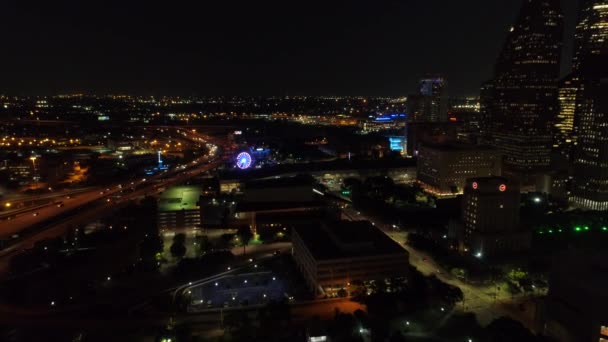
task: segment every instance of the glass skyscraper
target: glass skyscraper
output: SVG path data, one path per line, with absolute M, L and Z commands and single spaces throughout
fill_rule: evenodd
M 574 136 L 576 140 L 573 155 L 573 176 L 572 193 L 570 199 L 573 204 L 593 210 L 608 210 L 608 0 L 588 0 L 583 2 L 580 16 L 576 31 L 573 67 L 573 74 L 579 78 L 579 86 L 576 95 L 576 106 L 574 122 Z
M 558 111 L 558 83 L 563 32 L 563 18 L 559 0 L 525 0 L 516 22 L 511 28 L 495 67 L 494 79 L 490 83 L 493 87 L 492 94 L 486 96 L 491 101 L 487 106 L 489 131 L 492 142 L 505 156 L 505 166 L 507 170 L 526 173 L 543 170 L 549 166 L 551 147 L 553 124 Z

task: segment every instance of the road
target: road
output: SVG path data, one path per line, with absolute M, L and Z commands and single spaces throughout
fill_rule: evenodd
M 183 182 L 202 173 L 217 167 L 221 163 L 216 163 L 198 165 L 190 169 L 175 171 L 171 177 L 159 179 L 162 174 L 148 179 L 143 179 L 138 182 L 147 184 L 131 192 L 121 192 L 124 190 L 116 186 L 107 191 L 79 195 L 72 201 L 66 201 L 63 208 L 52 206 L 40 211 L 38 216 L 24 216 L 12 221 L 7 221 L 0 224 L 0 234 L 7 236 L 20 233 L 26 228 L 52 218 L 63 212 L 79 208 L 84 205 L 102 199 L 101 203 L 87 210 L 80 211 L 66 219 L 46 226 L 0 252 L 0 258 L 16 250 L 31 248 L 35 242 L 54 237 L 66 232 L 68 228 L 90 222 L 117 209 L 133 200 L 145 197 L 158 195 L 166 187 Z M 122 197 L 118 199 L 112 199 L 113 195 L 122 193 Z M 65 211 L 57 211 L 61 208 Z
M 73 195 L 91 190 L 98 190 L 102 188 L 86 187 L 87 188 L 67 189 L 56 191 L 51 191 L 44 193 L 33 194 L 15 193 L 3 196 L 0 202 L 3 210 L 0 213 L 0 219 L 14 215 L 23 210 L 37 205 L 39 203 L 47 203 L 59 201 L 66 196 Z
M 504 310 L 513 303 L 513 299 L 511 295 L 507 293 L 506 288 L 498 289 L 495 284 L 488 286 L 467 283 L 453 276 L 434 261 L 432 256 L 417 250 L 406 244 L 408 233 L 396 230 L 392 226 L 378 222 L 351 208 L 343 209 L 343 218 L 349 220 L 366 220 L 371 222 L 388 236 L 395 241 L 404 247 L 410 253 L 409 260 L 411 265 L 415 267 L 422 273 L 427 276 L 434 275 L 443 282 L 460 288 L 463 292 L 465 300 L 454 309 L 466 312 L 471 312 L 475 313 L 480 324 L 484 325 L 488 324 L 495 319 L 504 316 L 508 316 L 521 321 L 525 320 L 522 315 L 512 310 Z
M 59 215 L 81 207 L 89 203 L 102 199 L 109 198 L 122 189 L 115 186 L 107 191 L 104 189 L 96 189 L 70 195 L 64 195 L 61 197 L 62 206 L 51 204 L 40 207 L 35 210 L 27 210 L 18 215 L 14 218 L 10 220 L 5 220 L 0 222 L 0 239 L 7 239 L 14 235 L 19 235 L 22 230 L 53 218 Z
M 72 199 L 64 201 L 64 206 L 60 208 L 53 206 L 39 210 L 37 216 L 24 215 L 13 220 L 0 223 L 0 235 L 5 237 L 19 234 L 17 238 L 10 240 L 10 244 L 0 252 L 0 276 L 6 273 L 11 257 L 24 250 L 32 248 L 37 242 L 63 235 L 72 227 L 83 225 L 109 214 L 132 201 L 148 196 L 155 196 L 162 192 L 166 187 L 181 183 L 219 166 L 221 162 L 212 161 L 216 150 L 214 150 L 208 155 L 202 156 L 187 165 L 124 185 L 114 185 L 102 191 L 97 191 L 79 195 Z M 48 224 L 44 224 L 62 213 L 71 214 L 64 218 Z M 120 194 L 120 198 L 113 197 Z

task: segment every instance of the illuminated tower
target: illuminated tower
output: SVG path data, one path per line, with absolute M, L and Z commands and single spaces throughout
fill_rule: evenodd
M 419 85 L 419 93 L 408 96 L 407 103 L 408 111 L 410 116 L 410 120 L 414 122 L 442 122 L 447 121 L 447 113 L 448 109 L 447 94 L 446 90 L 447 86 L 446 80 L 441 77 L 438 76 L 434 77 L 428 77 L 420 80 Z
M 573 204 L 582 207 L 595 210 L 608 210 L 608 0 L 588 0 L 583 2 L 581 9 L 581 14 L 576 32 L 573 71 L 581 80 L 577 94 L 574 127 L 574 135 L 577 141 L 573 154 L 573 178 L 572 191 L 570 199 Z
M 505 43 L 495 66 L 494 78 L 491 82 L 493 88 L 488 118 L 491 141 L 505 155 L 505 166 L 515 172 L 539 171 L 549 167 L 552 135 L 552 124 L 558 110 L 558 82 L 563 31 L 563 21 L 559 0 L 525 0 L 515 25 L 511 27 Z
M 583 88 L 583 81 L 593 79 L 599 70 L 603 68 L 608 61 L 606 59 L 608 55 L 606 42 L 608 38 L 608 0 L 582 0 L 581 9 L 575 35 L 573 65 L 572 73 L 565 78 L 560 84 L 559 95 L 559 113 L 555 124 L 554 149 L 560 157 L 570 161 L 579 135 L 584 134 L 582 127 L 577 127 L 578 121 L 574 119 L 581 116 L 575 114 L 577 106 L 577 100 Z
M 573 147 L 576 143 L 576 137 L 574 134 L 574 122 L 577 98 L 580 87 L 580 79 L 575 74 L 571 74 L 559 82 L 558 98 L 559 107 L 558 113 L 554 124 L 553 143 L 554 158 L 557 164 L 568 164 L 571 160 Z
M 425 121 L 436 122 L 440 122 L 447 121 L 447 98 L 446 89 L 447 83 L 445 79 L 441 77 L 431 77 L 420 80 L 420 95 L 428 101 L 428 105 L 426 109 L 425 117 Z
M 573 63 L 573 72 L 592 73 L 601 64 L 605 64 L 608 53 L 608 47 L 607 43 L 608 37 L 608 0 L 582 0 L 580 16 L 576 29 Z

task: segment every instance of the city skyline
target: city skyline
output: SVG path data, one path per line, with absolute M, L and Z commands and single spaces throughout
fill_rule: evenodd
M 9 0 L 2 43 L 9 51 L 0 55 L 0 172 L 0 296 L 0 341 L 159 342 L 439 342 L 608 342 L 606 286 L 608 226 L 608 0 L 569 0 L 368 1 L 248 2 L 242 1 L 145 3 L 139 0 L 98 2 Z

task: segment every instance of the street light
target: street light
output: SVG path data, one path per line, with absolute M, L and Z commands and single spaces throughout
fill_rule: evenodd
M 481 259 L 483 255 L 481 251 L 479 253 L 478 251 L 475 255 L 475 257 L 479 258 L 480 259 Z

